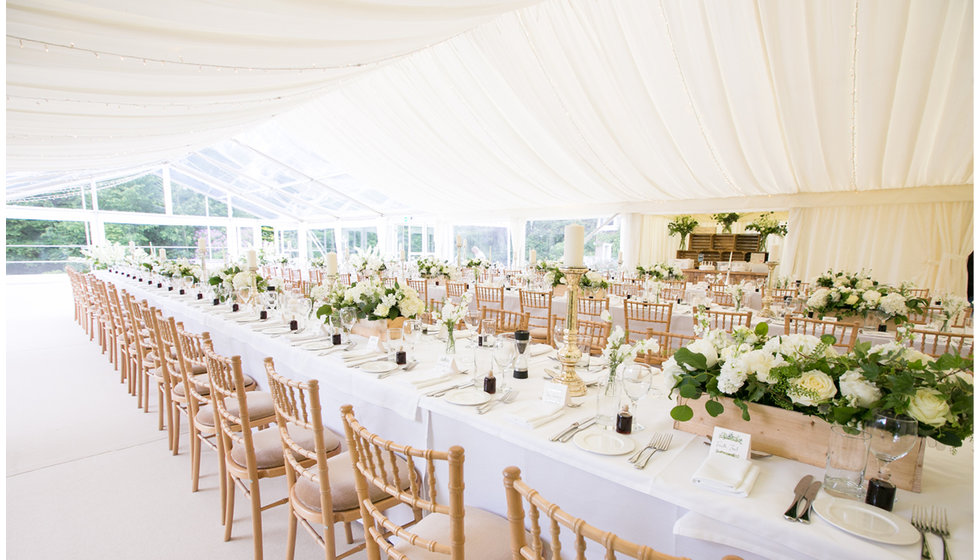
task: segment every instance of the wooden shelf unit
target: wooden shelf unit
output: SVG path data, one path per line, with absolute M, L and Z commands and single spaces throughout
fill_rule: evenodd
M 703 257 L 703 262 L 715 262 L 732 260 L 746 262 L 750 261 L 750 253 L 759 252 L 759 234 L 705 234 L 691 233 L 688 240 L 688 249 L 683 251 L 677 250 L 677 259 L 691 259 L 698 260 L 699 255 Z

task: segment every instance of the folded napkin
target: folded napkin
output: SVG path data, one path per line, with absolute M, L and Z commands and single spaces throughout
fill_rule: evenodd
M 444 370 L 442 371 L 425 373 L 408 380 L 411 385 L 417 389 L 422 389 L 443 383 L 454 379 L 458 377 L 458 373 L 450 370 Z
M 744 497 L 748 495 L 757 480 L 760 471 L 759 467 L 748 460 L 717 453 L 709 453 L 709 455 L 693 475 L 692 480 L 694 484 L 706 489 L 720 493 Z
M 528 429 L 533 429 L 543 425 L 561 416 L 564 411 L 564 407 L 558 404 L 552 403 L 546 403 L 541 401 L 527 403 L 508 412 L 505 416 L 507 420 L 524 427 Z
M 477 335 L 476 331 L 470 330 L 454 330 L 454 338 L 459 339 L 471 338 Z
M 535 357 L 547 354 L 553 351 L 555 349 L 551 346 L 546 344 L 533 344 L 529 346 L 527 352 L 531 357 Z
M 354 353 L 350 352 L 346 352 L 342 357 L 344 361 L 348 362 L 366 358 L 376 355 L 381 353 L 377 351 L 372 349 L 366 349 Z

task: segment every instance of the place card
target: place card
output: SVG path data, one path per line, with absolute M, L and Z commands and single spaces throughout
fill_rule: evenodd
M 733 430 L 726 429 L 716 426 L 713 433 L 711 444 L 710 453 L 725 455 L 741 459 L 749 459 L 751 451 L 751 435 Z
M 555 404 L 563 407 L 569 405 L 569 387 L 565 384 L 549 382 L 545 384 L 541 399 L 546 403 Z
M 379 336 L 371 336 L 368 340 L 367 344 L 367 348 L 371 350 L 376 350 L 380 349 L 379 340 Z

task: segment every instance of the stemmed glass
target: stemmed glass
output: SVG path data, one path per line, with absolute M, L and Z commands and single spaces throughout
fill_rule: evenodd
M 621 377 L 625 394 L 630 400 L 630 409 L 633 415 L 633 431 L 639 431 L 645 428 L 638 423 L 636 411 L 638 401 L 649 392 L 653 378 L 653 371 L 648 365 L 632 362 L 624 366 L 621 366 Z
M 916 420 L 907 416 L 895 415 L 887 411 L 875 411 L 871 423 L 865 427 L 871 434 L 871 450 L 879 462 L 878 479 L 887 482 L 890 478 L 889 466 L 892 462 L 905 456 L 916 443 L 918 424 Z
M 497 388 L 501 389 L 504 382 L 507 377 L 507 373 L 506 368 L 508 368 L 516 356 L 516 343 L 512 334 L 509 334 L 498 337 L 493 348 L 493 355 L 494 361 L 497 365 L 498 375 L 498 382 L 502 386 Z
M 410 320 L 406 320 L 403 326 L 404 333 L 406 340 L 409 344 L 413 357 L 415 352 L 417 343 L 420 339 L 421 333 L 421 321 L 417 319 L 412 319 Z
M 345 333 L 347 336 L 347 342 L 350 342 L 350 332 L 357 318 L 356 309 L 352 307 L 345 307 L 340 310 L 340 317 Z

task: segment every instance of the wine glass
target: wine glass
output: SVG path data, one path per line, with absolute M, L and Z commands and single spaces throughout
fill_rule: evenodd
M 630 400 L 630 410 L 633 415 L 633 431 L 639 431 L 645 428 L 638 423 L 636 411 L 638 401 L 647 394 L 651 387 L 653 376 L 653 370 L 647 365 L 635 362 L 632 362 L 624 366 L 621 366 L 621 377 L 624 391 L 626 395 Z
M 501 386 L 497 388 L 502 390 L 502 385 L 507 377 L 506 367 L 508 368 L 516 356 L 516 343 L 512 332 L 498 337 L 497 336 L 496 343 L 493 348 L 493 360 L 497 364 L 498 382 Z
M 344 331 L 347 336 L 347 342 L 350 342 L 350 332 L 357 318 L 356 308 L 352 307 L 345 307 L 340 310 L 340 318 Z
M 421 321 L 417 319 L 413 319 L 409 320 L 406 320 L 403 327 L 405 338 L 408 343 L 414 356 L 417 342 L 420 340 L 421 332 Z
M 871 433 L 871 451 L 879 461 L 879 471 L 877 477 L 880 481 L 888 482 L 891 475 L 889 468 L 892 462 L 905 456 L 916 443 L 918 422 L 914 419 L 903 415 L 896 415 L 888 411 L 876 410 L 870 423 L 864 428 Z

